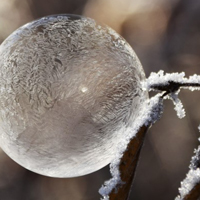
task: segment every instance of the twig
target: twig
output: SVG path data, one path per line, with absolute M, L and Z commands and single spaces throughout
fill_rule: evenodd
M 188 172 L 187 176 L 183 182 L 181 184 L 181 188 L 179 189 L 180 195 L 175 199 L 178 200 L 197 200 L 200 196 L 200 145 L 197 150 L 195 150 L 196 155 L 192 158 L 189 172 Z
M 164 92 L 163 97 L 171 93 L 173 93 L 177 91 L 181 88 L 195 87 L 199 87 L 200 89 L 200 83 L 185 83 L 172 81 L 168 81 L 167 84 L 162 85 L 156 84 L 151 85 L 150 88 L 153 90 L 159 91 L 163 91 Z
M 159 119 L 162 113 L 163 105 L 163 99 L 160 94 L 159 94 L 144 103 L 143 107 L 139 116 L 135 122 L 133 127 L 130 127 L 129 131 L 132 131 L 125 137 L 126 145 L 122 147 L 124 148 L 123 152 L 119 151 L 116 158 L 110 165 L 111 170 L 112 178 L 104 183 L 104 185 L 100 188 L 99 192 L 103 197 L 103 199 L 108 200 L 127 200 L 129 195 L 131 186 L 134 176 L 139 157 L 141 148 L 148 128 Z
M 183 199 L 184 200 L 197 200 L 200 196 L 200 183 L 196 183 L 192 189 Z
M 162 100 L 167 97 L 169 97 L 173 100 L 175 104 L 175 108 L 179 117 L 184 116 L 181 112 L 185 110 L 183 110 L 181 101 L 178 98 L 178 93 L 181 88 L 187 88 L 191 90 L 200 90 L 200 76 L 194 75 L 186 79 L 184 73 L 177 74 L 179 73 L 166 74 L 165 76 L 163 71 L 159 71 L 161 72 L 151 74 L 146 83 L 144 83 L 144 88 L 150 91 L 158 91 L 163 93 L 155 96 L 156 101 L 153 100 L 154 97 L 151 98 L 152 102 L 150 101 L 151 106 L 149 106 L 147 115 L 146 122 L 143 121 L 138 128 L 139 128 L 135 136 L 128 142 L 127 147 L 122 156 L 119 157 L 120 160 L 117 163 L 115 167 L 118 166 L 118 170 L 120 177 L 121 178 L 113 176 L 113 178 L 106 182 L 104 186 L 100 189 L 100 193 L 103 197 L 103 199 L 110 200 L 127 200 L 130 192 L 131 185 L 133 180 L 141 149 L 147 129 L 156 121 L 158 120 L 162 112 Z M 182 200 L 194 200 L 194 198 L 192 199 L 191 196 L 199 196 L 200 190 L 200 186 L 198 182 L 191 190 L 191 195 L 184 197 L 187 198 Z
M 186 179 L 181 183 L 182 187 L 178 190 L 180 191 L 180 195 L 175 199 L 178 200 L 198 200 L 196 199 L 200 198 L 200 145 L 198 149 L 196 152 L 196 154 L 191 161 L 190 170 L 187 175 Z M 169 81 L 164 84 L 154 84 L 150 85 L 150 88 L 151 90 L 162 91 L 164 92 L 162 96 L 163 97 L 165 97 L 167 95 L 175 93 L 181 88 L 189 88 L 193 87 L 197 89 L 199 89 L 200 87 L 200 83 L 188 82 L 178 82 L 169 80 Z M 198 179 L 195 181 L 193 180 Z M 199 175 L 199 179 L 198 177 Z
M 144 127 L 141 127 L 136 136 L 130 142 L 120 161 L 119 169 L 121 173 L 121 180 L 125 183 L 121 185 L 122 184 L 117 185 L 117 187 L 118 189 L 116 193 L 116 189 L 113 189 L 110 194 L 109 197 L 110 200 L 127 200 L 130 192 L 130 190 L 134 176 L 138 161 L 140 153 L 141 148 L 144 140 L 145 135 L 148 129 L 148 127 L 146 126 L 142 126 Z

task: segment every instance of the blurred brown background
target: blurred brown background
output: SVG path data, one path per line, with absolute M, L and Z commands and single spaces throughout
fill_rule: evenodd
M 125 38 L 130 44 L 136 52 L 142 63 L 147 76 L 149 76 L 150 72 L 162 69 L 166 72 L 177 72 L 185 71 L 187 76 L 195 73 L 200 74 L 200 2 L 193 0 L 114 0 L 15 0 L 1 0 L 0 5 L 0 43 L 18 27 L 30 21 L 47 15 L 63 13 L 70 13 L 88 16 L 109 25 Z M 190 158 L 193 154 L 193 150 L 198 144 L 197 139 L 199 135 L 197 127 L 200 122 L 200 109 L 199 104 L 200 92 L 194 92 L 182 91 L 180 96 L 184 104 L 187 113 L 187 117 L 181 120 L 177 118 L 171 102 L 166 100 L 165 105 L 165 111 L 161 120 L 154 125 L 148 133 L 142 152 L 130 199 L 141 200 L 168 200 L 173 199 L 178 193 L 178 188 L 188 169 Z M 105 180 L 110 178 L 108 167 L 89 175 L 83 177 L 67 179 L 56 179 L 41 176 L 28 171 L 16 164 L 0 150 L 0 200 L 94 200 L 101 199 L 98 190 Z

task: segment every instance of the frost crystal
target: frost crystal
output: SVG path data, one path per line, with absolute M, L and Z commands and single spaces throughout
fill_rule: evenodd
M 190 78 L 185 78 L 185 74 L 184 72 L 180 73 L 168 73 L 164 74 L 164 71 L 160 70 L 158 73 L 152 72 L 149 77 L 146 83 L 146 86 L 144 87 L 148 88 L 149 91 L 154 90 L 153 87 L 153 86 L 160 85 L 168 85 L 170 81 L 172 82 L 176 82 L 184 84 L 185 83 L 189 83 L 200 84 L 200 76 L 195 74 L 189 77 Z M 188 88 L 192 91 L 196 90 L 200 90 L 200 87 L 195 87 L 193 86 Z
M 184 80 L 185 73 L 184 72 L 180 73 L 173 73 L 167 74 L 169 73 L 164 74 L 164 71 L 160 70 L 158 73 L 152 72 L 147 80 L 147 84 L 146 88 L 147 87 L 149 91 L 154 90 L 152 89 L 153 87 L 151 86 L 158 85 L 168 85 L 170 80 L 171 81 L 183 82 Z
M 185 111 L 183 107 L 183 105 L 181 101 L 178 97 L 178 92 L 176 93 L 172 93 L 170 94 L 170 98 L 171 98 L 175 106 L 175 108 L 174 108 L 177 113 L 177 115 L 180 119 L 181 118 L 185 117 Z

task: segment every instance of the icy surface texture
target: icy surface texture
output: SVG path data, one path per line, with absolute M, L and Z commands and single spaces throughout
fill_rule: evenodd
M 122 139 L 134 124 L 139 112 L 144 106 L 144 102 L 148 97 L 147 92 L 143 91 L 141 82 L 145 77 L 142 67 L 137 57 L 127 42 L 114 31 L 108 27 L 98 24 L 92 19 L 71 15 L 57 15 L 43 18 L 25 25 L 17 30 L 6 39 L 0 47 L 0 144 L 3 150 L 14 160 L 26 168 L 37 173 L 54 177 L 72 177 L 84 175 L 100 169 L 112 161 L 115 156 L 116 147 L 120 145 Z
M 102 187 L 100 188 L 99 193 L 103 196 L 102 200 L 109 200 L 109 195 L 113 189 L 117 190 L 116 186 L 124 183 L 121 181 L 119 168 L 120 160 L 123 155 L 123 154 L 126 149 L 128 144 L 133 137 L 137 134 L 139 129 L 143 126 L 145 125 L 147 126 L 152 124 L 159 119 L 162 113 L 163 109 L 163 104 L 162 99 L 160 94 L 158 94 L 150 99 L 146 100 L 135 121 L 132 127 L 129 127 L 126 132 L 126 137 L 121 138 L 121 142 L 116 152 L 115 157 L 111 163 L 110 165 L 110 169 L 112 177 L 110 180 L 106 181 Z

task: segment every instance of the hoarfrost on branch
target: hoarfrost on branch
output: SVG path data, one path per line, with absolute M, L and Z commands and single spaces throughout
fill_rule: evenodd
M 166 73 L 165 75 L 163 71 L 159 71 L 158 73 L 151 73 L 148 79 L 143 82 L 143 90 L 152 91 L 159 91 L 164 93 L 159 93 L 145 102 L 143 108 L 140 112 L 139 116 L 134 123 L 134 127 L 131 127 L 125 136 L 123 141 L 120 141 L 120 145 L 115 155 L 115 159 L 110 163 L 110 169 L 112 178 L 104 183 L 104 185 L 100 188 L 99 193 L 103 196 L 103 200 L 109 200 L 109 195 L 114 188 L 117 192 L 117 185 L 124 184 L 121 180 L 120 176 L 119 165 L 121 159 L 125 151 L 130 140 L 135 137 L 140 127 L 144 126 L 148 126 L 152 124 L 159 119 L 163 110 L 163 100 L 168 98 L 172 100 L 174 104 L 177 115 L 179 118 L 183 118 L 185 115 L 185 111 L 182 104 L 181 100 L 177 97 L 181 87 L 182 88 L 186 88 L 192 91 L 196 90 L 200 90 L 200 76 L 195 74 L 186 79 L 184 72 L 180 73 Z M 190 166 L 190 170 L 188 174 L 186 179 L 182 182 L 182 186 L 179 190 L 181 195 L 176 198 L 176 200 L 180 200 L 194 185 L 196 182 L 200 182 L 200 169 L 198 168 L 195 169 Z M 173 90 L 165 90 L 172 82 L 179 86 Z M 156 88 L 162 88 L 163 86 L 163 91 Z

